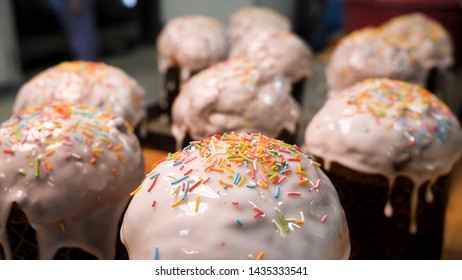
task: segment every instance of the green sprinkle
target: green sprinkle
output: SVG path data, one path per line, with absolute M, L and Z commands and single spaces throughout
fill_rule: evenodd
M 39 176 L 39 172 L 40 162 L 41 161 L 40 158 L 36 158 L 35 160 L 35 164 L 34 168 L 35 166 L 34 171 L 35 169 L 34 173 L 35 177 L 38 177 Z
M 18 173 L 23 176 L 26 176 L 26 172 L 25 169 L 21 168 L 19 168 Z

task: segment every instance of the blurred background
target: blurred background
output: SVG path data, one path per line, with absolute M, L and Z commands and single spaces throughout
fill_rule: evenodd
M 102 61 L 119 67 L 137 79 L 146 90 L 147 103 L 156 102 L 159 97 L 158 88 L 159 84 L 156 65 L 155 42 L 160 29 L 168 19 L 187 14 L 202 14 L 218 18 L 226 25 L 230 14 L 247 5 L 269 6 L 292 19 L 293 31 L 307 41 L 316 54 L 325 53 L 343 35 L 363 26 L 380 24 L 392 17 L 402 13 L 417 11 L 423 12 L 438 20 L 452 33 L 456 51 L 457 66 L 461 65 L 462 7 L 461 0 L 33 0 L 0 0 L 0 120 L 9 118 L 12 101 L 19 86 L 38 72 L 64 60 L 81 59 Z M 72 15 L 62 7 L 68 4 L 78 12 L 86 14 L 78 20 L 72 20 Z M 459 100 L 455 100 L 452 104 L 459 104 Z M 321 85 L 318 90 L 324 90 Z

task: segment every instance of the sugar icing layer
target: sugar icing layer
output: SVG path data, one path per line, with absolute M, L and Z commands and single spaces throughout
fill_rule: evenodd
M 155 164 L 139 188 L 134 191 L 134 196 L 126 212 L 121 230 L 121 238 L 129 253 L 130 259 L 327 259 L 347 259 L 350 251 L 348 228 L 343 210 L 334 187 L 315 162 L 300 152 L 299 148 L 262 135 L 241 133 L 218 135 L 199 141 L 193 141 L 190 145 Z

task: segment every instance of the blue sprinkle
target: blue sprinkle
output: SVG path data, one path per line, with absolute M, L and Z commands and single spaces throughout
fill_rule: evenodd
M 184 162 L 181 161 L 174 163 L 173 166 L 177 166 L 183 163 Z
M 185 200 L 189 190 L 189 182 L 187 182 L 186 185 L 185 190 L 183 194 L 182 200 L 184 201 Z
M 255 186 L 250 185 L 246 185 L 247 188 L 255 188 Z
M 243 226 L 243 224 L 241 220 L 237 219 L 236 222 L 239 226 Z
M 159 258 L 159 249 L 157 245 L 154 249 L 154 260 L 158 260 Z
M 239 182 L 240 178 L 241 177 L 239 173 L 235 173 L 237 174 L 234 176 L 233 184 L 237 184 Z
M 276 186 L 275 195 L 274 193 L 274 198 L 276 198 L 276 200 L 279 196 L 280 192 L 280 186 Z
M 169 184 L 173 185 L 177 184 L 183 181 L 188 179 L 189 178 L 189 174 L 188 176 L 185 176 L 179 179 L 173 181 Z
M 154 178 L 159 176 L 160 174 L 161 173 L 157 173 L 153 175 L 149 178 L 151 179 L 155 179 Z

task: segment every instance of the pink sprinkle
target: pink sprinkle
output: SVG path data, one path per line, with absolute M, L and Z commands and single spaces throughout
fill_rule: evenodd
M 290 196 L 301 196 L 301 193 L 299 192 L 288 192 L 287 195 Z
M 184 172 L 184 176 L 186 176 L 190 174 L 193 170 L 194 169 L 191 169 L 185 173 Z
M 313 187 L 314 190 L 318 190 L 320 183 L 320 179 L 317 179 L 317 180 L 314 186 Z
M 152 203 L 152 207 L 155 207 L 157 203 L 157 202 L 155 199 Z
M 259 169 L 259 174 L 262 178 L 262 179 L 266 184 L 268 181 L 264 173 L 260 170 Z
M 181 171 L 184 169 L 184 165 L 183 164 L 180 168 L 180 172 Z
M 303 153 L 303 152 L 300 147 L 295 144 L 293 146 L 294 150 L 295 149 L 301 153 Z
M 236 206 L 239 204 L 237 201 L 233 201 L 232 204 Z
M 186 164 L 192 161 L 198 157 L 196 156 L 192 157 L 194 158 L 188 159 L 188 160 L 183 163 Z
M 203 183 L 204 184 L 206 184 L 211 178 L 212 177 L 208 177 Z
M 277 183 L 278 184 L 280 184 L 287 179 L 287 176 L 285 175 L 282 177 L 281 177 Z
M 3 151 L 6 153 L 13 154 L 14 156 L 14 150 L 10 148 L 5 148 Z
M 320 221 L 323 223 L 327 220 L 327 215 L 325 214 L 321 219 Z
M 290 151 L 283 149 L 282 150 L 281 148 L 277 150 L 280 152 L 284 152 L 282 153 L 290 154 Z
M 256 218 L 264 215 L 264 212 L 260 209 L 256 207 L 253 208 L 256 213 L 255 213 L 254 217 Z
M 63 141 L 62 144 L 66 146 L 73 146 L 73 143 L 68 141 Z M 109 149 L 109 146 L 108 147 Z

